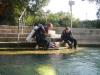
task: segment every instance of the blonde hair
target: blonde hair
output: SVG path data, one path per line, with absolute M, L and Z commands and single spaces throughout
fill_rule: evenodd
M 48 23 L 47 27 L 51 29 L 53 28 L 53 24 L 52 23 Z
M 65 29 L 70 31 L 71 30 L 70 27 L 66 27 Z

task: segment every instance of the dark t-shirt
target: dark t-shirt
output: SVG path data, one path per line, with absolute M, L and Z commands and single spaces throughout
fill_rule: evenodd
M 61 40 L 67 40 L 74 37 L 72 37 L 72 32 L 71 31 L 67 32 L 66 32 L 64 29 L 61 35 Z
M 45 39 L 46 38 L 46 34 L 48 34 L 48 28 L 43 26 L 44 27 L 39 27 L 35 32 L 32 37 L 35 37 L 37 39 Z

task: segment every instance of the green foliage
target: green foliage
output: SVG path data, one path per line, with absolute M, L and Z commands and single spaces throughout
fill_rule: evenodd
M 91 20 L 93 21 L 85 20 L 87 21 L 82 21 L 81 23 L 81 27 L 88 28 L 100 28 L 100 20 Z
M 59 17 L 57 14 L 52 14 L 51 12 L 48 16 L 48 20 L 47 18 L 48 21 L 46 22 L 52 22 L 56 27 L 58 25 Z
M 27 13 L 26 16 L 27 16 L 26 20 L 26 24 L 30 24 L 29 23 L 31 24 L 31 21 L 28 21 L 31 19 L 32 21 L 32 17 L 30 17 L 30 16 L 34 16 L 37 11 L 39 10 L 48 3 L 49 0 L 3 0 L 2 2 L 4 3 L 1 5 L 7 4 L 7 8 L 6 6 L 5 11 L 6 9 L 5 14 L 2 15 L 2 17 L 0 15 L 0 21 L 2 18 L 3 16 L 3 22 L 2 20 L 3 24 L 15 24 L 13 25 L 18 24 L 18 19 L 20 16 L 22 12 L 25 8 L 27 8 L 26 13 Z M 28 16 L 29 15 L 29 18 Z
M 70 27 L 71 23 L 70 25 L 71 21 L 71 17 L 70 13 L 66 12 L 68 13 L 63 12 L 59 12 L 54 14 L 52 13 L 48 14 L 48 22 L 52 22 L 55 26 L 65 26 L 63 27 L 68 26 Z M 73 23 L 73 27 L 79 27 L 80 25 L 80 24 L 79 20 L 74 18 L 75 17 L 72 17 Z
M 31 16 L 27 16 L 25 19 L 26 26 L 27 25 L 32 25 L 33 21 L 33 17 Z
M 100 28 L 100 20 L 97 20 L 96 23 L 96 28 Z
M 100 8 L 99 8 L 96 15 L 97 15 L 97 18 L 100 19 Z
M 80 26 L 80 20 L 79 19 L 75 19 L 74 21 L 73 19 L 73 27 L 75 28 L 79 28 Z
M 96 14 L 98 19 L 100 19 L 100 0 L 87 0 L 87 1 L 91 2 L 95 2 L 98 8 L 97 9 L 97 14 Z M 81 0 L 84 1 L 85 1 L 85 0 Z

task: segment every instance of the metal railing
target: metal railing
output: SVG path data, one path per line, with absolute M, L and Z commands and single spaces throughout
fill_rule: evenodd
M 17 41 L 19 41 L 20 37 L 20 29 L 22 34 L 23 32 L 23 31 L 25 24 L 24 17 L 26 10 L 26 8 L 25 8 L 22 13 L 18 20 L 19 20 L 18 23 L 19 21 L 18 26 L 18 36 Z

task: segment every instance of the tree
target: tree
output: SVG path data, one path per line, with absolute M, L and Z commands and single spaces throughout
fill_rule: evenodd
M 96 16 L 97 14 L 97 18 L 100 19 L 100 0 L 87 0 L 90 2 L 96 2 L 97 7 L 98 5 L 97 11 L 98 9 Z M 86 0 L 81 0 L 84 1 Z
M 60 11 L 62 12 L 53 13 L 49 13 L 47 17 L 48 17 L 48 18 L 47 22 L 51 22 L 56 26 L 63 26 L 61 27 L 69 26 L 70 28 L 71 16 L 69 12 L 65 13 L 67 12 L 64 12 Z M 79 19 L 77 19 L 72 16 L 73 22 L 73 27 L 79 27 L 80 26 L 80 22 Z
M 97 14 L 97 18 L 100 19 L 100 0 L 92 0 L 94 1 L 95 1 L 98 7 L 97 10 L 98 10 L 96 16 Z M 90 1 L 91 1 L 91 0 L 90 0 Z
M 8 23 L 9 24 L 14 24 L 15 22 L 16 17 L 19 16 L 20 10 L 24 9 L 23 8 L 26 4 L 27 3 L 26 0 L 1 0 L 0 8 L 2 8 L 5 4 L 5 8 L 4 6 L 3 11 L 0 9 L 0 10 L 3 14 L 0 15 L 0 23 L 3 24 L 1 23 L 6 24 Z
M 100 8 L 99 8 L 96 15 L 97 15 L 97 18 L 100 19 Z
M 81 27 L 88 28 L 100 28 L 100 20 L 85 20 L 87 21 L 82 21 L 81 23 Z
M 24 9 L 27 8 L 26 12 L 27 14 L 25 15 L 30 15 L 28 16 L 33 15 L 34 16 L 37 11 L 38 13 L 38 9 L 39 10 L 48 3 L 49 0 L 0 0 L 1 4 L 0 2 L 0 12 L 1 10 L 0 17 L 0 23 L 2 24 L 6 24 L 4 23 L 9 24 L 16 24 L 18 21 L 18 19 Z

